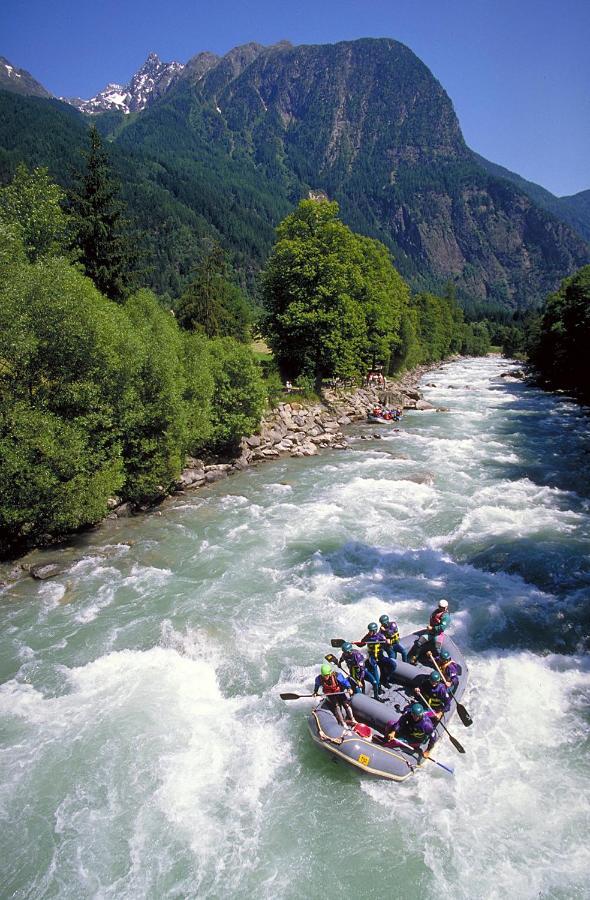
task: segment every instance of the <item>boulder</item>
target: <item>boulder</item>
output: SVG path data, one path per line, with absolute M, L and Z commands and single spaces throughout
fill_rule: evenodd
M 253 449 L 259 447 L 261 443 L 261 439 L 259 435 L 253 435 L 246 438 L 245 442 L 247 446 Z
M 429 484 L 429 485 L 434 483 L 435 477 L 432 473 L 428 472 L 424 472 L 422 473 L 417 473 L 404 476 L 401 477 L 401 480 L 406 480 L 418 484 Z
M 125 502 L 116 508 L 114 512 L 117 518 L 125 518 L 130 517 L 134 514 L 134 510 L 133 505 L 129 502 Z
M 228 471 L 232 466 L 229 464 L 219 464 L 205 467 L 204 477 L 206 483 L 214 483 L 228 476 Z
M 205 482 L 205 471 L 203 467 L 198 468 L 190 468 L 186 469 L 182 472 L 179 480 L 177 483 L 177 488 L 181 490 L 187 488 L 195 487 L 199 486 Z
M 30 576 L 37 580 L 44 580 L 61 575 L 66 571 L 66 566 L 55 563 L 44 563 L 33 565 L 28 569 Z
M 318 447 L 311 443 L 306 443 L 301 446 L 300 451 L 303 456 L 308 457 L 315 456 L 318 452 Z
M 435 409 L 434 405 L 425 400 L 421 399 L 421 400 L 416 401 L 415 408 L 418 410 L 433 410 Z

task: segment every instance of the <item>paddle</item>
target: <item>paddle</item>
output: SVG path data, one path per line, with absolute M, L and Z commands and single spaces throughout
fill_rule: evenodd
M 434 763 L 452 775 L 454 775 L 454 770 L 453 768 L 442 763 L 429 756 L 424 756 L 424 758 Z M 416 748 L 415 748 L 396 737 L 395 742 L 401 746 L 415 752 Z
M 331 646 L 335 648 L 341 648 L 344 643 L 345 643 L 345 639 L 335 638 L 336 639 L 331 639 Z
M 316 697 L 320 695 L 314 694 L 301 695 L 294 693 L 282 693 L 279 695 L 282 700 L 294 700 L 298 699 Z M 344 691 L 339 691 L 328 694 L 329 697 L 347 693 Z
M 451 734 L 447 728 L 441 720 L 437 723 L 440 724 L 448 735 L 451 742 L 455 748 L 458 752 L 463 754 L 466 752 L 464 748 L 460 742 L 455 738 Z M 433 711 L 432 707 L 417 687 L 414 691 L 428 707 Z
M 457 701 L 453 694 L 451 694 L 453 700 L 455 701 L 458 715 L 462 723 L 466 728 L 473 724 L 473 720 L 469 713 L 463 705 Z M 429 651 L 427 655 L 430 657 L 434 665 L 447 685 L 448 686 L 443 674 L 436 661 L 432 653 Z

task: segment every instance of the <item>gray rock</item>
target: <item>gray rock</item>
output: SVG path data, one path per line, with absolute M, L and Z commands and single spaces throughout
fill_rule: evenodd
M 227 471 L 222 471 L 213 469 L 205 472 L 205 483 L 209 484 L 214 483 L 223 479 L 227 477 Z
M 179 480 L 176 486 L 180 489 L 199 486 L 205 482 L 205 470 L 202 468 L 192 468 L 186 469 L 182 472 Z
M 33 565 L 28 569 L 30 576 L 37 580 L 44 580 L 61 575 L 66 571 L 66 566 L 55 563 L 44 563 Z
M 122 497 L 115 496 L 108 498 L 107 503 L 107 507 L 110 511 L 121 505 L 122 501 Z
M 419 484 L 434 484 L 435 477 L 432 473 L 428 472 L 412 474 L 406 476 L 402 476 L 400 480 L 404 480 Z
M 234 460 L 233 464 L 232 469 L 236 471 L 243 471 L 249 468 L 249 458 L 242 456 Z
M 416 401 L 415 408 L 418 410 L 422 410 L 424 411 L 429 410 L 433 410 L 435 409 L 434 405 L 425 400 L 420 400 Z
M 310 457 L 318 454 L 318 449 L 316 445 L 309 443 L 305 443 L 300 449 L 302 456 Z
M 116 508 L 115 513 L 118 518 L 124 518 L 131 517 L 134 513 L 133 505 L 129 502 L 125 502 Z
M 261 444 L 261 439 L 259 435 L 253 435 L 246 438 L 245 441 L 248 447 L 253 448 L 251 449 L 258 448 Z

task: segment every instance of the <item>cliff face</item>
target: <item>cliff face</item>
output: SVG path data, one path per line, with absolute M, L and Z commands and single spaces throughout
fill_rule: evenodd
M 343 219 L 357 230 L 379 238 L 390 247 L 400 271 L 418 288 L 440 289 L 450 279 L 461 296 L 516 307 L 538 303 L 562 278 L 590 260 L 590 250 L 581 237 L 534 202 L 522 189 L 486 171 L 465 144 L 451 101 L 425 65 L 404 45 L 388 39 L 367 39 L 324 46 L 293 46 L 284 43 L 268 49 L 254 43 L 235 49 L 220 60 L 207 55 L 206 65 L 190 66 L 163 101 L 167 112 L 166 126 L 179 130 L 176 141 L 204 160 L 214 153 L 225 155 L 233 167 L 242 165 L 291 203 L 317 188 L 340 202 Z M 149 146 L 163 126 L 157 109 L 152 118 L 134 124 L 125 132 L 124 141 Z
M 171 72 L 153 56 L 132 80 L 142 98 L 133 117 L 114 112 L 93 116 L 93 121 L 112 143 L 131 210 L 149 243 L 155 290 L 179 294 L 194 262 L 194 249 L 204 233 L 211 232 L 231 252 L 244 283 L 252 287 L 272 243 L 274 226 L 301 198 L 313 191 L 339 201 L 343 220 L 358 232 L 380 239 L 391 250 L 397 267 L 415 289 L 441 291 L 452 281 L 461 300 L 496 303 L 513 308 L 537 305 L 568 275 L 590 261 L 590 248 L 582 236 L 590 205 L 586 194 L 560 199 L 475 155 L 465 144 L 451 101 L 429 70 L 406 46 L 390 39 L 367 39 L 322 46 L 291 46 L 287 41 L 268 48 L 251 42 L 221 57 L 202 52 Z M 57 102 L 0 93 L 0 151 L 60 173 L 85 120 L 71 121 Z M 4 63 L 6 85 L 20 82 L 9 63 Z

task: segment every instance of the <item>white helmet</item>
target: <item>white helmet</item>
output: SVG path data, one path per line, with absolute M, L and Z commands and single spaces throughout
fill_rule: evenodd
M 446 609 L 448 608 L 448 601 L 445 599 L 441 599 L 438 604 L 439 608 Z

